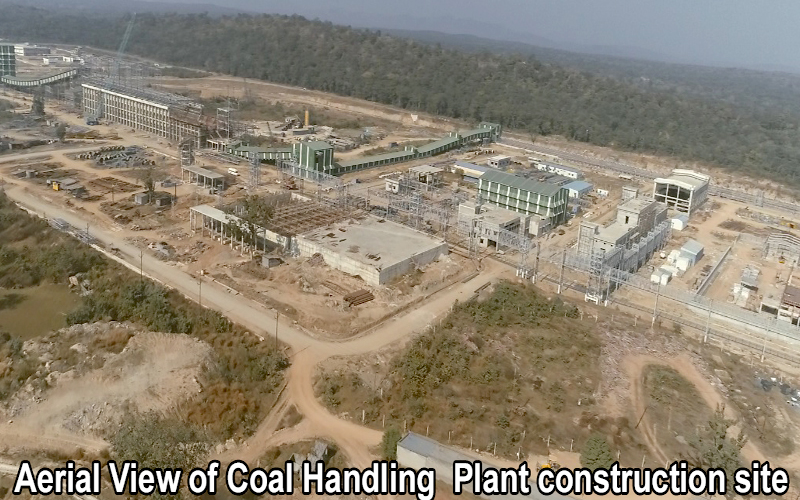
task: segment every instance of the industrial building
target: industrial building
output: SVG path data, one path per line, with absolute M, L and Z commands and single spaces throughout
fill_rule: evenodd
M 501 231 L 508 231 L 514 233 L 527 232 L 527 217 L 517 212 L 491 206 L 477 204 L 470 202 L 464 202 L 459 205 L 458 220 L 460 226 L 471 227 L 475 230 L 475 221 L 480 220 L 480 230 L 476 235 L 478 244 L 484 247 L 498 247 L 499 235 Z
M 104 118 L 109 121 L 117 123 L 176 142 L 189 138 L 193 138 L 196 148 L 203 147 L 207 128 L 202 118 L 202 106 L 183 96 L 153 91 L 149 89 L 135 89 L 105 82 L 83 83 L 83 111 L 88 120 Z
M 42 47 L 34 45 L 24 44 L 19 44 L 14 46 L 14 52 L 17 57 L 24 57 L 43 56 L 51 54 L 51 49 L 48 47 Z
M 334 169 L 333 152 L 333 146 L 328 143 L 321 141 L 305 141 L 293 144 L 292 149 L 292 156 L 295 162 L 303 169 L 331 174 Z
M 590 193 L 593 189 L 593 185 L 585 181 L 581 180 L 576 180 L 563 185 L 563 187 L 568 190 L 569 197 L 573 199 L 578 199 L 583 197 Z
M 386 284 L 418 268 L 433 262 L 443 255 L 448 255 L 448 245 L 400 224 L 372 217 L 367 217 L 359 221 L 343 221 L 336 224 L 317 228 L 299 235 L 296 239 L 297 249 L 301 257 L 311 257 L 319 253 L 327 265 L 353 276 L 359 276 L 367 283 L 374 286 Z
M 535 214 L 541 216 L 552 228 L 566 222 L 568 210 L 568 190 L 561 187 L 528 179 L 496 170 L 489 170 L 478 179 L 478 195 L 482 202 L 523 214 Z
M 503 155 L 498 155 L 492 157 L 487 160 L 487 166 L 494 168 L 503 169 L 507 167 L 511 164 L 511 157 Z
M 502 129 L 499 124 L 484 122 L 475 129 L 450 134 L 444 138 L 419 147 L 406 146 L 402 151 L 391 152 L 347 160 L 335 161 L 333 157 L 333 146 L 325 142 L 319 141 L 308 141 L 308 146 L 301 146 L 306 142 L 295 144 L 292 153 L 292 161 L 302 169 L 308 171 L 314 171 L 336 176 L 352 172 L 395 164 L 429 157 L 445 153 L 449 151 L 473 144 L 482 144 L 495 141 L 500 137 Z M 319 155 L 319 161 L 309 161 L 310 155 Z M 238 154 L 233 147 L 232 154 Z
M 583 179 L 583 173 L 577 169 L 557 164 L 542 162 L 535 162 L 536 168 L 540 171 L 556 174 L 574 180 L 578 180 Z
M 409 169 L 409 174 L 411 174 L 415 180 L 422 184 L 431 185 L 436 185 L 440 183 L 444 169 L 439 167 L 435 167 L 430 165 L 420 165 Z
M 655 200 L 665 204 L 671 208 L 691 215 L 696 209 L 707 200 L 710 181 L 710 176 L 689 170 L 675 169 L 668 178 L 655 178 L 653 196 Z
M 623 195 L 623 201 L 618 207 L 615 221 L 605 227 L 588 221 L 581 221 L 578 238 L 578 255 L 598 272 L 605 266 L 633 273 L 652 257 L 654 252 L 663 248 L 671 234 L 671 221 L 667 219 L 667 207 L 651 199 L 639 197 L 637 192 L 628 188 Z M 587 292 L 587 300 L 597 300 L 596 296 L 588 297 L 596 291 Z
M 0 76 L 16 76 L 16 61 L 14 45 L 0 43 Z
M 463 174 L 463 180 L 470 182 L 477 183 L 480 176 L 489 171 L 489 167 L 478 165 L 464 161 L 455 161 L 453 169 L 456 171 L 460 170 Z

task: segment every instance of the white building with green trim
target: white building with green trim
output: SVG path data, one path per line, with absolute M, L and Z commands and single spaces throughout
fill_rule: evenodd
M 535 214 L 548 220 L 552 227 L 566 222 L 568 210 L 569 196 L 568 190 L 560 186 L 535 181 L 500 171 L 490 170 L 483 174 L 478 180 L 478 193 L 482 202 L 502 208 L 524 214 Z

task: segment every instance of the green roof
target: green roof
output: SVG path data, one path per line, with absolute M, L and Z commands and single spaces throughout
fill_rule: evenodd
M 490 170 L 481 175 L 480 180 L 496 183 L 539 194 L 546 196 L 554 196 L 564 188 L 551 184 L 539 182 L 503 172 L 498 170 Z
M 446 137 L 444 138 L 419 147 L 417 149 L 419 153 L 424 154 L 444 146 L 448 146 L 457 143 L 461 140 L 457 135 L 452 137 Z
M 290 153 L 292 152 L 291 148 L 263 148 L 255 146 L 239 146 L 231 149 L 234 151 L 240 152 L 257 153 L 266 153 L 277 152 Z
M 378 154 L 376 155 L 335 162 L 341 167 L 350 167 L 356 165 L 373 162 L 386 161 L 398 161 L 407 158 L 412 158 L 416 153 L 412 150 L 406 150 L 402 151 Z

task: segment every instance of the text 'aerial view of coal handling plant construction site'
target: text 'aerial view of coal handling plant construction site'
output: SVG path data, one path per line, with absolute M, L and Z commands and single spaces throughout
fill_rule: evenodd
M 531 20 L 552 41 L 521 36 L 526 27 L 508 16 L 432 12 L 413 31 L 397 5 L 380 11 L 371 3 L 349 18 L 326 7 L 235 1 L 230 5 L 86 0 L 70 6 L 45 0 L 0 3 L 0 500 L 64 495 L 84 500 L 156 495 L 167 498 L 351 497 L 590 499 L 602 494 L 722 499 L 800 497 L 800 90 L 800 77 L 788 57 L 768 64 L 698 52 L 694 59 L 651 34 L 601 27 L 591 45 L 547 25 L 579 26 L 566 6 L 540 11 L 502 1 L 490 8 Z M 701 9 L 680 21 L 649 11 L 686 35 L 716 15 Z

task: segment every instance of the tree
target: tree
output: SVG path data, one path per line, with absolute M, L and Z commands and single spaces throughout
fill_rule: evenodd
M 125 422 L 112 439 L 113 456 L 119 463 L 126 460 L 136 461 L 139 468 L 180 468 L 187 471 L 198 465 L 207 451 L 207 445 L 205 437 L 190 426 L 178 420 L 164 419 L 154 412 L 141 415 L 135 415 Z
M 67 128 L 64 124 L 60 124 L 56 127 L 55 134 L 56 136 L 60 142 L 64 142 L 66 135 Z
M 600 468 L 608 469 L 615 461 L 612 451 L 604 435 L 596 433 L 591 435 L 584 445 L 581 451 L 581 463 L 583 466 L 593 470 Z
M 740 452 L 747 441 L 747 437 L 741 431 L 737 437 L 728 437 L 728 431 L 735 422 L 724 417 L 724 406 L 718 406 L 705 428 L 700 429 L 695 435 L 690 437 L 689 441 L 692 451 L 691 459 L 696 466 L 706 468 L 721 468 L 725 470 L 729 481 L 733 479 L 733 474 L 740 465 L 741 460 Z
M 385 430 L 381 444 L 381 451 L 384 459 L 389 460 L 397 460 L 397 446 L 402 437 L 400 431 L 396 428 L 392 426 Z
M 34 94 L 31 111 L 34 116 L 45 116 L 45 108 L 44 95 L 43 91 L 38 91 Z

